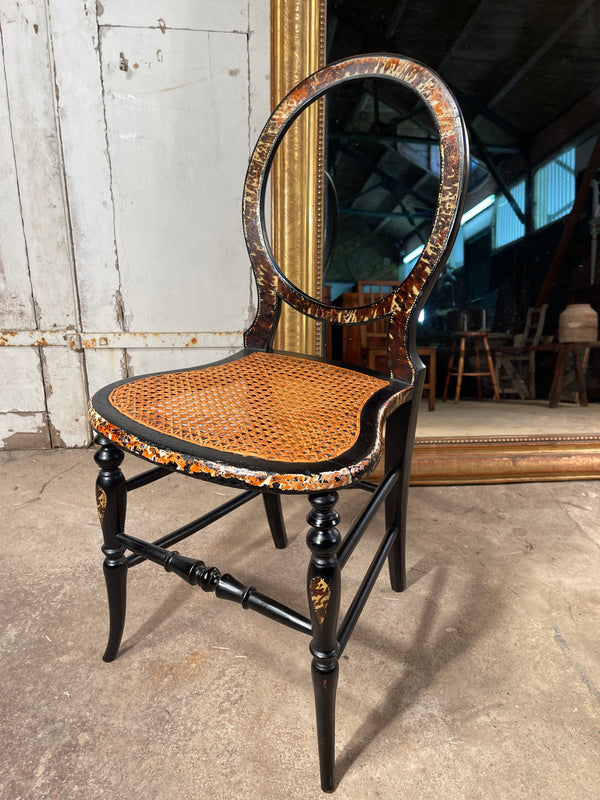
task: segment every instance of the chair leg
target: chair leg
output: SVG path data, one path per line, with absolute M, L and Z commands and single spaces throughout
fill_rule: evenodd
M 428 409 L 431 413 L 435 410 L 436 388 L 437 353 L 435 347 L 431 347 L 430 352 L 428 370 Z
M 529 356 L 528 364 L 529 370 L 529 399 L 535 399 L 536 393 L 535 368 L 535 351 L 532 351 Z
M 401 471 L 397 486 L 386 499 L 385 506 L 386 529 L 395 526 L 398 532 L 388 557 L 391 587 L 396 592 L 404 591 L 406 587 L 406 531 L 407 505 L 413 444 L 416 424 L 417 408 L 413 402 L 402 406 L 393 413 L 386 423 L 385 446 L 385 474 L 400 465 Z
M 460 398 L 461 388 L 462 384 L 465 361 L 466 341 L 465 337 L 461 337 L 459 345 L 459 355 L 458 364 L 457 381 L 455 391 L 454 403 L 458 403 Z
M 481 372 L 481 365 L 479 344 L 476 338 L 474 343 L 475 355 L 475 361 L 476 381 L 478 400 L 482 402 L 482 391 L 480 374 Z
M 287 547 L 288 542 L 281 505 L 281 499 L 280 495 L 264 493 L 263 498 L 266 514 L 274 544 L 276 548 L 283 549 Z
M 447 369 L 443 392 L 442 401 L 445 402 L 447 397 L 449 385 L 453 367 L 455 355 L 456 341 L 456 337 L 453 337 L 450 356 L 448 364 Z
M 335 787 L 334 771 L 335 763 L 335 714 L 336 696 L 339 668 L 339 651 L 337 639 L 337 629 L 341 590 L 341 574 L 337 556 L 341 538 L 336 526 L 340 518 L 334 507 L 338 497 L 337 492 L 311 493 L 308 497 L 312 507 L 306 519 L 311 526 L 307 535 L 307 544 L 312 553 L 307 576 L 308 599 L 313 628 L 313 636 L 310 647 L 313 657 L 311 669 L 315 701 L 321 782 L 322 791 L 333 792 Z
M 483 341 L 484 350 L 494 394 L 494 398 L 496 402 L 500 402 L 498 387 L 496 377 L 493 360 L 491 354 L 488 341 L 486 336 Z
M 103 567 L 108 597 L 110 629 L 107 646 L 103 658 L 106 662 L 116 658 L 123 634 L 126 612 L 126 590 L 128 566 L 125 556 L 125 549 L 115 537 L 117 533 L 124 531 L 127 500 L 126 482 L 120 466 L 125 455 L 99 434 L 94 441 L 101 447 L 95 454 L 95 460 L 100 468 L 96 483 L 96 497 L 99 516 L 104 539 L 102 550 L 105 556 Z

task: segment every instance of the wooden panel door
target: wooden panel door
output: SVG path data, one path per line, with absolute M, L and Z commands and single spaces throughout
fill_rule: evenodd
M 269 5 L 261 1 L 174 0 L 168 4 L 122 0 L 73 4 L 58 0 L 6 0 L 0 11 L 0 31 L 4 64 L 0 85 L 0 346 L 0 447 L 38 447 L 87 445 L 90 434 L 86 419 L 87 398 L 98 386 L 131 374 L 204 362 L 224 356 L 241 345 L 241 333 L 253 315 L 253 288 L 241 228 L 241 189 L 250 150 L 269 111 Z

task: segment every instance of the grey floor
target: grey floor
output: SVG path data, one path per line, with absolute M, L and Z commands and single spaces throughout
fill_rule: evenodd
M 417 427 L 417 437 L 471 437 L 541 435 L 565 435 L 600 434 L 600 403 L 594 402 L 585 407 L 572 403 L 561 403 L 555 408 L 550 408 L 547 400 L 511 400 L 504 399 L 497 403 L 492 400 L 461 400 L 455 404 L 451 399 L 444 402 L 437 398 L 434 412 L 428 412 L 426 400 L 422 401 Z
M 101 661 L 107 626 L 98 526 L 93 498 L 94 467 L 90 451 L 0 453 L 3 630 L 0 747 L 0 798 L 11 800 L 242 798 L 320 798 L 307 638 L 202 592 L 148 563 L 137 566 L 130 576 L 130 608 L 121 656 L 109 665 Z M 409 513 L 409 590 L 396 596 L 382 573 L 343 658 L 338 699 L 338 798 L 529 798 L 586 800 L 600 797 L 600 482 L 413 488 Z M 255 501 L 179 548 L 300 609 L 305 609 L 305 499 L 285 498 L 291 547 L 280 553 L 271 546 L 260 503 Z M 231 492 L 173 476 L 131 495 L 128 531 L 153 538 L 201 513 Z M 371 535 L 346 566 L 344 604 L 348 604 L 376 543 Z M 340 510 L 347 525 L 365 496 L 354 490 L 341 495 Z M 130 462 L 128 474 L 141 468 Z

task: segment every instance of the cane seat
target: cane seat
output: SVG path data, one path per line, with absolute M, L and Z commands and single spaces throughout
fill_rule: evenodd
M 199 477 L 210 477 L 234 486 L 258 486 L 284 492 L 313 491 L 326 488 L 343 488 L 370 473 L 381 457 L 385 415 L 412 396 L 412 388 L 372 374 L 320 360 L 260 351 L 243 351 L 226 360 L 203 368 L 187 369 L 127 379 L 107 387 L 95 395 L 90 413 L 93 427 L 113 443 L 156 464 Z

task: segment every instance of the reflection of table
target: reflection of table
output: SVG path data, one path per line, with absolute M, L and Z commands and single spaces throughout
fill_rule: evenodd
M 532 348 L 536 351 L 551 351 L 557 354 L 555 366 L 549 397 L 549 404 L 552 409 L 558 406 L 561 392 L 563 388 L 566 367 L 569 353 L 572 355 L 579 403 L 582 407 L 588 405 L 587 393 L 585 383 L 585 373 L 590 349 L 600 347 L 600 341 L 592 342 L 569 342 L 538 345 Z

